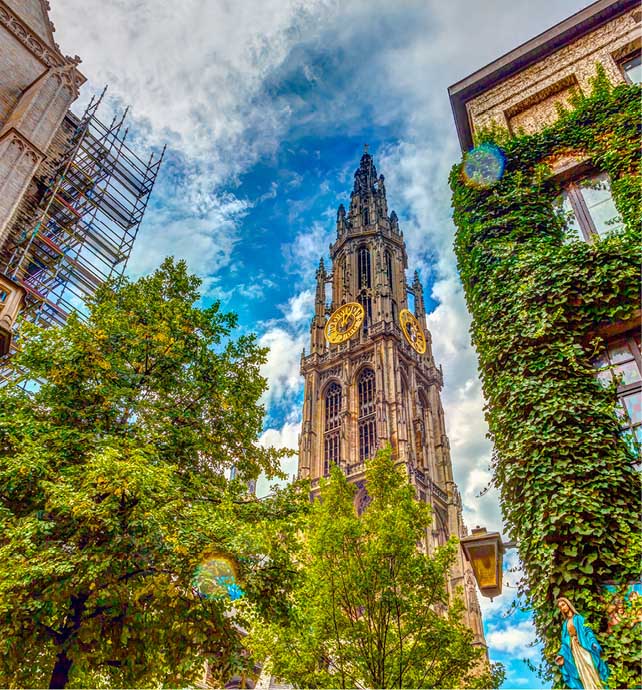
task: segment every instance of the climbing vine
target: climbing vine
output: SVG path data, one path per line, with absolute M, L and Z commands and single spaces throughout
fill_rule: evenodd
M 616 409 L 615 384 L 607 388 L 597 380 L 592 361 L 605 345 L 599 334 L 610 323 L 635 319 L 639 314 L 640 222 L 640 87 L 635 85 L 612 86 L 599 70 L 590 95 L 577 94 L 554 124 L 535 134 L 512 136 L 498 130 L 482 133 L 475 153 L 469 154 L 451 172 L 458 265 L 473 323 L 471 329 L 487 404 L 486 415 L 495 445 L 494 478 L 510 537 L 517 540 L 525 574 L 520 590 L 533 611 L 538 635 L 544 644 L 543 675 L 560 683 L 553 661 L 559 647 L 561 620 L 554 601 L 558 595 L 568 596 L 599 637 L 611 670 L 610 687 L 640 686 L 641 623 L 633 616 L 609 626 L 608 611 L 613 605 L 603 586 L 608 581 L 625 584 L 640 578 L 640 474 L 635 470 L 636 450 L 622 436 Z M 562 186 L 545 163 L 556 155 L 589 159 L 596 170 L 609 174 L 612 196 L 624 225 L 592 243 L 569 240 L 567 220 L 555 205 Z M 484 147 L 501 153 L 500 162 L 484 153 Z

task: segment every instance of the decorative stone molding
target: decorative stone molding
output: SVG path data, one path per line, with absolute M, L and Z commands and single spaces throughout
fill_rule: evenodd
M 82 61 L 78 55 L 73 57 L 63 56 L 61 52 L 54 49 L 47 45 L 21 18 L 17 16 L 7 4 L 0 0 L 0 23 L 41 62 L 48 67 L 76 67 Z M 76 69 L 74 73 L 74 83 L 76 91 L 87 79 Z
M 0 134 L 0 143 L 5 142 L 10 146 L 15 146 L 23 153 L 33 158 L 34 163 L 39 162 L 42 158 L 42 156 L 38 149 L 24 136 L 16 129 L 11 127 Z
M 321 372 L 319 379 L 321 383 L 325 382 L 327 379 L 334 378 L 340 378 L 341 372 L 341 367 L 335 367 Z
M 361 366 L 366 364 L 373 365 L 373 351 L 368 351 L 362 353 L 355 358 L 351 360 L 350 364 L 351 366 L 351 371 L 354 372 L 358 370 Z

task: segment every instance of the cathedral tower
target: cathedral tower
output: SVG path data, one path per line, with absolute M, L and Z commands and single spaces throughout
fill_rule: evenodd
M 301 357 L 301 372 L 305 379 L 303 417 L 299 453 L 299 477 L 311 479 L 313 493 L 317 493 L 320 478 L 329 475 L 331 465 L 336 464 L 358 488 L 356 499 L 358 510 L 368 498 L 364 478 L 365 463 L 378 448 L 390 443 L 396 462 L 403 464 L 420 500 L 430 503 L 433 511 L 433 529 L 425 538 L 429 551 L 452 536 L 465 536 L 460 497 L 454 481 L 441 401 L 442 373 L 433 360 L 430 334 L 426 328 L 423 288 L 415 271 L 412 283 L 406 282 L 407 252 L 395 211 L 388 212 L 384 176 L 378 176 L 371 155 L 365 151 L 355 175 L 348 213 L 342 204 L 338 207 L 336 240 L 330 247 L 331 266 L 327 271 L 322 259 L 316 274 L 315 312 L 311 326 L 310 353 Z M 451 572 L 450 591 L 462 586 L 468 621 L 478 644 L 485 644 L 472 571 L 461 552 Z

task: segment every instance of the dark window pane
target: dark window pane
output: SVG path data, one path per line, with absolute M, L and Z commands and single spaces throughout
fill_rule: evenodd
M 370 252 L 367 247 L 360 247 L 358 255 L 358 276 L 359 286 L 362 288 L 371 288 L 371 273 Z

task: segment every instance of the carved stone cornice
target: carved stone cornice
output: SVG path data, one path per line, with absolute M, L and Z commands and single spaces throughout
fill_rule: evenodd
M 77 66 L 82 60 L 77 56 L 72 57 L 63 56 L 61 52 L 50 46 L 39 36 L 4 2 L 0 0 L 0 23 L 41 62 L 48 67 L 62 67 L 70 65 Z M 76 69 L 78 87 L 86 81 L 85 77 Z

